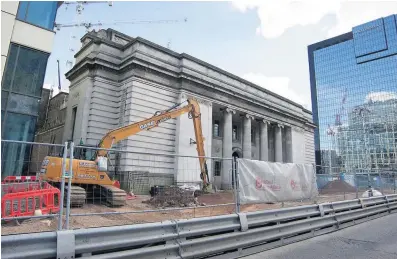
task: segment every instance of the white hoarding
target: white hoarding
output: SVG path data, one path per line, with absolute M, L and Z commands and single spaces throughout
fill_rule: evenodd
M 292 201 L 296 200 L 311 199 L 315 198 L 318 194 L 315 171 L 313 165 L 309 164 L 277 163 L 244 159 L 238 159 L 239 186 L 240 192 L 240 200 L 241 204 L 252 203 L 275 202 Z

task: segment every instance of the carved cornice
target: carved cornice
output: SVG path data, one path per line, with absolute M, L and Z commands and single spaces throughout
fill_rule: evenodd
M 208 106 L 212 106 L 212 102 L 208 100 L 206 100 L 202 98 L 195 96 L 192 95 L 187 93 L 182 93 L 181 96 L 182 100 L 187 99 L 191 99 L 195 100 L 200 104 L 201 104 Z

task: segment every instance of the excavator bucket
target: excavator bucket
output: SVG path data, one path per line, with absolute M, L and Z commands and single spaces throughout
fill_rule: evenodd
M 206 193 L 214 193 L 214 191 L 213 187 L 211 183 L 209 183 L 204 186 L 203 187 L 203 192 Z

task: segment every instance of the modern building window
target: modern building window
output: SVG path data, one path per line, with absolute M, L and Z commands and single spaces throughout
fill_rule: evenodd
M 221 161 L 215 161 L 214 164 L 214 176 L 221 176 Z
M 17 19 L 44 28 L 51 30 L 54 28 L 54 24 L 57 11 L 58 3 L 57 1 L 20 1 L 17 15 Z
M 213 136 L 215 137 L 219 137 L 220 135 L 220 130 L 219 125 L 220 125 L 218 120 L 216 120 L 214 121 L 213 130 Z
M 8 112 L 5 121 L 4 129 L 3 134 L 3 139 L 10 140 L 24 141 L 32 139 L 34 135 L 35 131 L 36 116 L 25 115 L 11 112 Z
M 2 91 L 1 94 L 1 109 L 4 110 L 5 110 L 7 101 L 8 99 L 8 92 L 6 91 Z
M 233 125 L 232 130 L 232 137 L 233 141 L 239 140 L 238 139 L 238 127 L 235 125 Z
M 27 141 L 29 142 L 34 140 L 36 124 L 46 67 L 49 54 L 11 43 L 9 53 L 4 71 L 2 83 L 1 113 L 2 119 L 2 139 L 9 140 Z M 30 157 L 31 145 L 16 143 L 5 143 L 2 146 L 2 158 L 1 169 L 3 178 L 9 175 L 20 175 L 28 172 L 28 168 Z
M 7 110 L 12 112 L 21 113 L 25 114 L 38 115 L 39 104 L 40 98 L 37 98 L 24 95 L 16 94 L 11 93 L 8 99 L 8 103 Z
M 2 178 L 9 175 L 19 175 L 23 173 L 27 168 L 29 161 L 30 149 L 30 145 L 17 143 L 3 143 L 2 156 Z M 25 115 L 11 112 L 7 112 L 3 127 L 3 133 L 2 138 L 7 140 L 28 141 L 32 141 L 34 137 L 36 120 L 36 116 Z
M 15 44 L 11 44 L 9 55 L 7 59 L 7 64 L 4 72 L 4 76 L 2 84 L 2 89 L 21 94 L 40 97 L 42 89 L 49 54 L 28 48 Z

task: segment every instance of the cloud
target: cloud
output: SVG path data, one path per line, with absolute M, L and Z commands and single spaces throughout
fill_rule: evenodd
M 337 24 L 328 31 L 328 36 L 332 37 L 351 31 L 352 27 L 365 23 L 369 21 L 388 16 L 394 14 L 397 9 L 397 1 L 340 1 L 340 8 L 336 14 L 337 20 Z
M 373 102 L 380 101 L 385 101 L 393 99 L 397 99 L 397 94 L 394 92 L 387 92 L 384 91 L 380 92 L 372 92 L 367 95 L 365 99 L 366 102 L 373 101 Z
M 291 89 L 289 85 L 290 79 L 287 77 L 269 77 L 264 75 L 260 73 L 247 73 L 241 77 L 264 88 L 268 90 L 284 97 L 304 106 L 305 108 L 309 107 L 310 100 L 308 100 L 302 95 L 297 93 Z
M 290 0 L 264 0 L 260 1 L 254 0 L 236 0 L 231 3 L 236 9 L 242 12 L 252 9 L 256 10 L 258 16 L 260 20 L 260 27 L 256 29 L 256 33 L 260 32 L 264 38 L 276 38 L 282 35 L 287 29 L 298 25 L 305 26 L 318 23 L 323 17 L 329 14 L 335 15 L 337 20 L 336 24 L 328 28 L 324 28 L 328 31 L 328 37 L 332 37 L 350 31 L 355 26 L 375 19 L 393 14 L 393 10 L 397 9 L 397 1 L 375 1 L 331 0 L 306 0 L 302 1 Z

